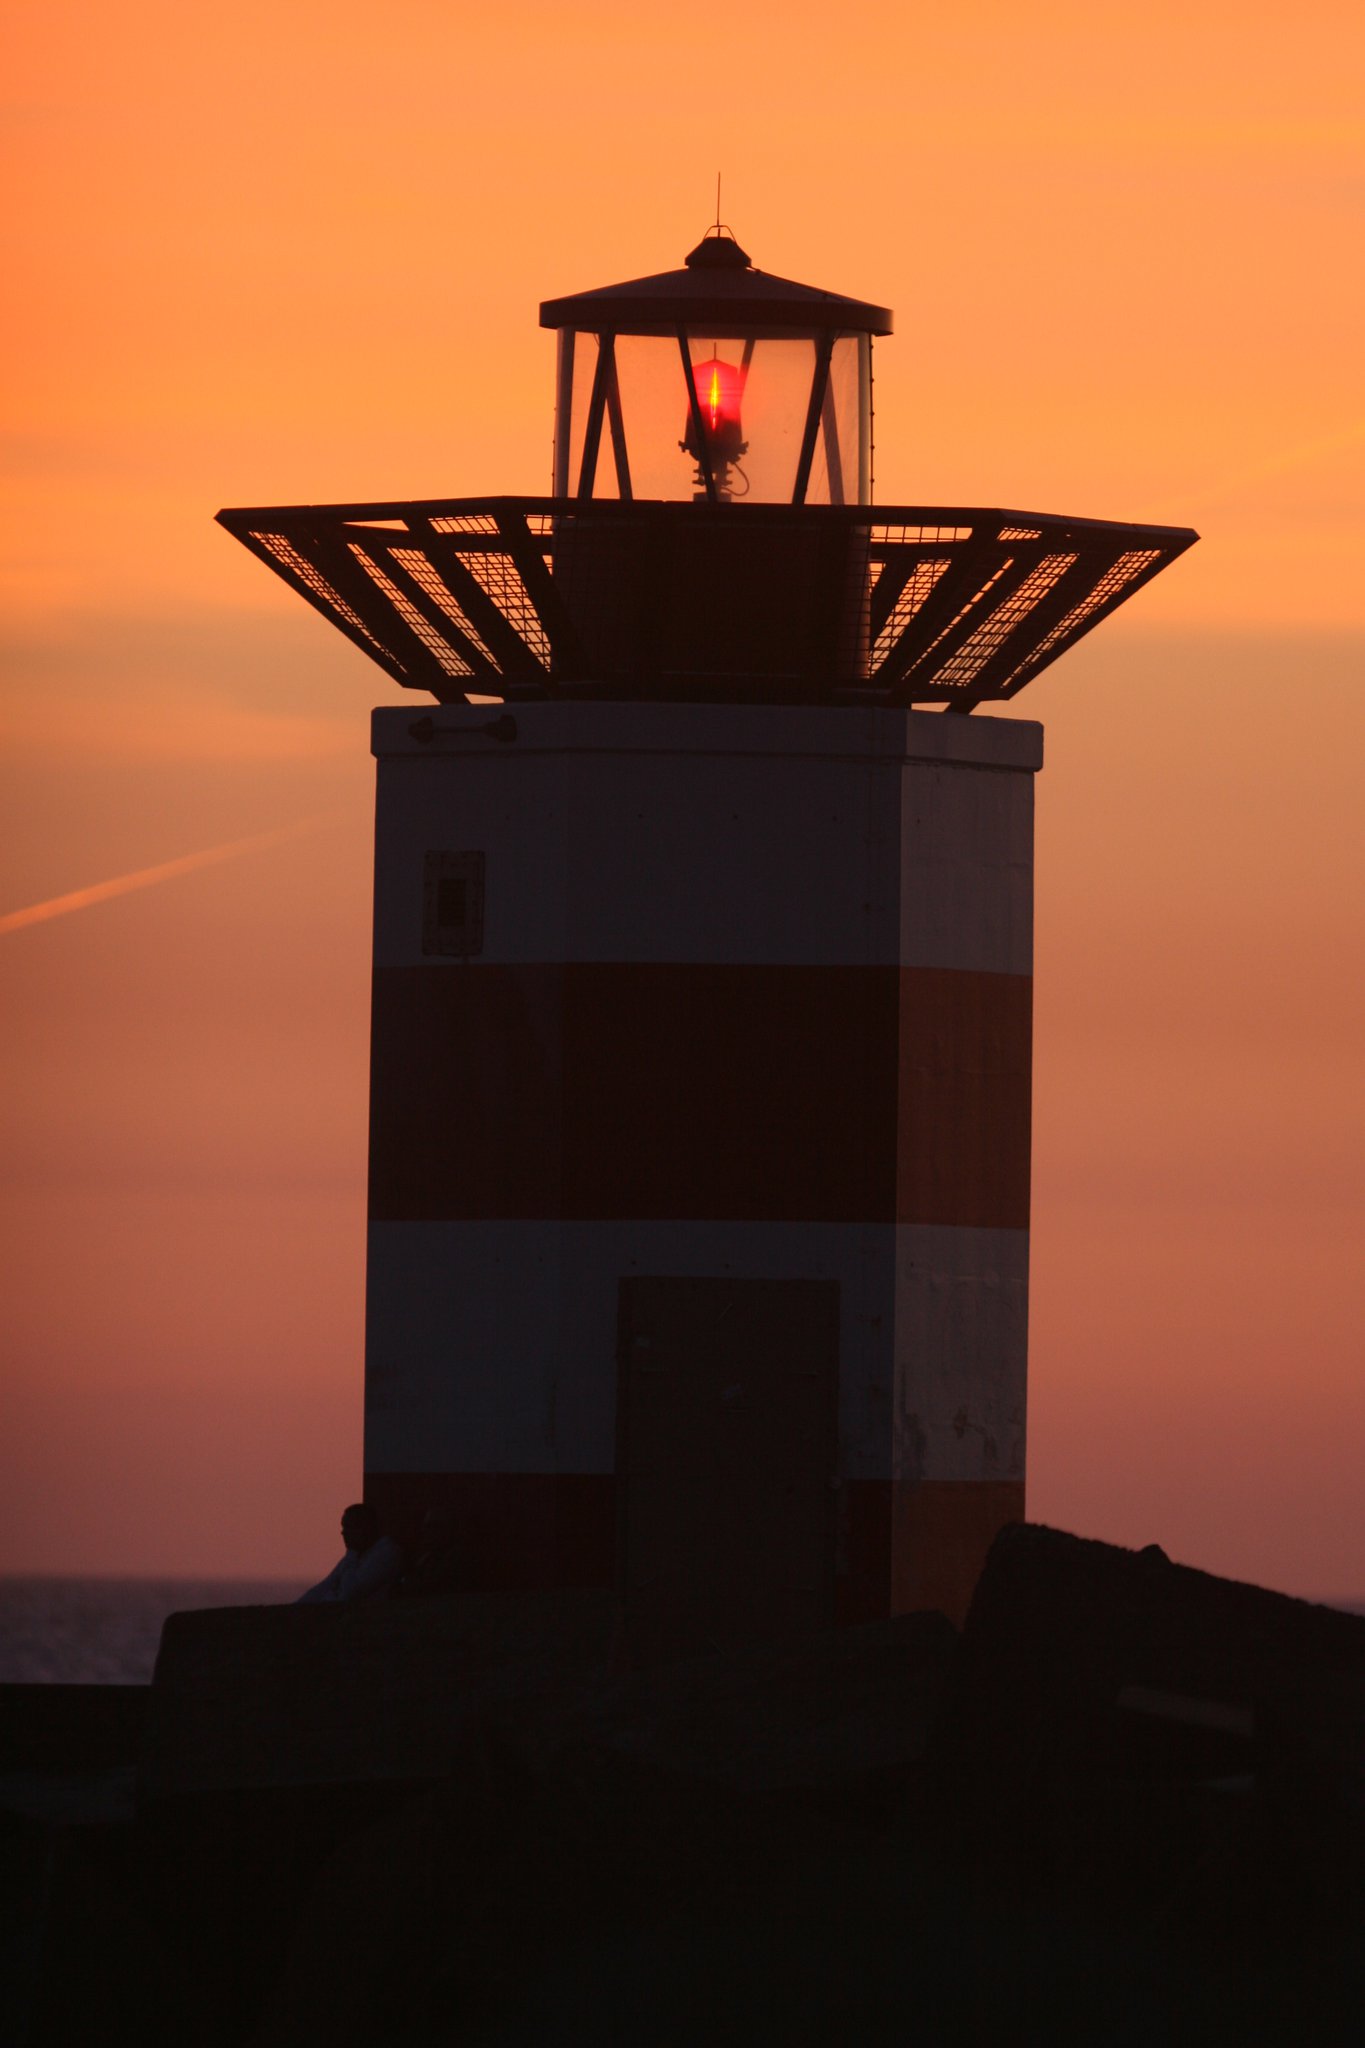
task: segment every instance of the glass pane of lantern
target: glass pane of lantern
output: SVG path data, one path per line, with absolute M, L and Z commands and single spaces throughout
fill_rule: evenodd
M 816 360 L 815 343 L 809 334 L 787 333 L 757 337 L 691 332 L 688 345 L 706 442 L 721 494 L 734 501 L 791 502 Z M 676 337 L 619 335 L 616 342 L 616 363 L 633 492 L 646 498 L 691 499 L 699 490 L 695 427 Z M 616 487 L 605 445 L 595 495 L 612 495 Z M 854 429 L 856 447 L 856 369 Z
M 865 480 L 861 474 L 859 419 L 859 338 L 854 335 L 839 335 L 835 340 L 805 503 L 860 503 L 866 497 Z
M 695 489 L 695 461 L 682 446 L 687 428 L 687 397 L 676 335 L 647 336 L 620 334 L 615 343 L 617 377 L 633 494 L 646 499 L 691 499 Z M 599 467 L 596 496 L 614 495 L 617 489 L 610 451 Z
M 767 335 L 750 341 L 689 335 L 689 344 L 699 395 L 707 395 L 716 372 L 709 366 L 718 361 L 737 370 L 740 439 L 743 451 L 731 466 L 727 485 L 735 502 L 746 497 L 761 502 L 791 502 L 816 360 L 814 342 L 808 335 Z
M 701 417 L 701 435 L 723 500 L 791 503 L 818 357 L 816 340 L 810 332 L 785 331 L 760 337 L 689 331 L 688 349 Z M 697 432 L 676 335 L 620 335 L 614 341 L 614 385 L 609 378 L 590 493 L 597 498 L 617 497 L 624 465 L 634 497 L 688 500 L 704 492 L 698 469 Z M 859 339 L 841 335 L 835 342 L 806 493 L 807 503 L 859 502 Z M 571 385 L 565 461 L 557 445 L 556 473 L 570 496 L 579 491 L 597 367 L 607 338 L 579 333 L 569 376 L 561 363 L 561 394 Z
M 557 339 L 556 399 L 553 462 L 553 491 L 556 496 L 568 496 L 571 490 L 571 447 L 574 407 L 575 331 L 566 329 L 559 332 Z
M 554 463 L 554 486 L 556 496 L 575 496 L 579 494 L 586 438 L 592 421 L 592 400 L 603 338 L 590 333 L 562 330 L 559 338 Z M 595 480 L 589 479 L 592 496 L 616 496 L 617 474 L 611 429 L 611 407 L 604 405 L 599 426 Z

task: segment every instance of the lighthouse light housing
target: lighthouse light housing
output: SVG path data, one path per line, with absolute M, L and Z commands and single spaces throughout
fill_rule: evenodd
M 871 343 L 892 328 L 888 310 L 758 272 L 733 238 L 721 231 L 707 236 L 678 270 L 545 303 L 540 320 L 559 334 L 554 490 L 561 498 L 856 505 L 871 501 Z

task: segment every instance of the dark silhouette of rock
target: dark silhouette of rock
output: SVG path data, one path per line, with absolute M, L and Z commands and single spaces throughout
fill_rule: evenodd
M 20 1872 L 54 1871 L 24 1994 L 32 2043 L 98 2037 L 100 2017 L 64 1965 L 105 1970 L 113 2031 L 150 2041 L 285 2044 L 593 2043 L 972 2042 L 1020 2037 L 1062 2044 L 1357 2042 L 1365 2031 L 1361 1797 L 1365 1621 L 1173 1565 L 1155 1546 L 1135 1553 L 1024 1525 L 997 1540 L 961 1640 L 941 1615 L 917 1615 L 624 1673 L 611 1598 L 508 1595 L 179 1616 L 168 1622 L 148 1716 L 137 1822 L 57 1833 L 14 1820 L 5 1846 Z

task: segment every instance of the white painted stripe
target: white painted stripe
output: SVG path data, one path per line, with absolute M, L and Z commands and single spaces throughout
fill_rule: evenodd
M 619 747 L 545 749 L 487 740 L 446 750 L 381 755 L 377 823 L 375 964 L 382 967 L 423 964 L 422 903 L 427 852 L 484 852 L 486 879 L 481 959 L 488 962 L 632 961 L 824 965 L 906 965 L 1018 974 L 1031 973 L 1032 775 L 952 761 L 905 760 L 873 747 L 835 751 L 632 747 L 626 705 Z M 937 718 L 930 725 L 964 727 L 977 721 Z M 436 961 L 440 971 L 462 971 L 460 962 Z
M 899 1478 L 915 1481 L 1022 1481 L 1024 1477 L 1028 1334 L 1028 1232 L 1020 1230 L 919 1227 L 898 1230 L 896 1254 L 894 1470 Z
M 369 1226 L 365 1469 L 608 1472 L 615 1464 L 617 1311 L 619 1280 L 633 1274 L 835 1278 L 842 1284 L 841 1425 L 851 1476 L 889 1477 L 890 1338 L 895 1232 L 888 1227 L 654 1221 L 578 1223 L 496 1221 L 487 1223 L 380 1223 Z
M 367 1471 L 610 1472 L 615 1463 L 617 1302 L 620 1279 L 637 1274 L 831 1278 L 840 1282 L 840 1477 L 887 1480 L 905 1464 L 907 1418 L 917 1416 L 925 1444 L 915 1476 L 927 1479 L 1016 1476 L 1006 1464 L 1022 1441 L 1023 1310 L 1026 1297 L 1026 1232 L 847 1226 L 652 1221 L 566 1224 L 500 1221 L 487 1223 L 380 1223 L 370 1225 L 365 1460 Z M 986 1429 L 1006 1448 L 999 1471 L 981 1469 Z M 1017 1406 L 1021 1413 L 1015 1438 L 1004 1425 Z M 960 1408 L 969 1419 L 961 1434 L 953 1424 Z
M 1033 970 L 1033 778 L 1023 774 L 988 774 L 917 763 L 902 772 L 899 962 L 904 965 L 1031 975 Z

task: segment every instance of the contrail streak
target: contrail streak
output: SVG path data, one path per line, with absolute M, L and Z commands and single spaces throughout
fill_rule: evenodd
M 1365 439 L 1365 419 L 1355 421 L 1345 429 L 1283 451 L 1243 470 L 1202 498 L 1193 508 L 1194 515 L 1202 515 L 1206 510 L 1220 507 L 1230 499 L 1295 469 L 1306 467 L 1341 452 Z
M 0 935 L 41 923 L 244 854 L 291 840 L 340 821 L 342 814 L 334 812 L 309 817 L 293 824 L 267 830 L 125 874 L 0 915 Z

